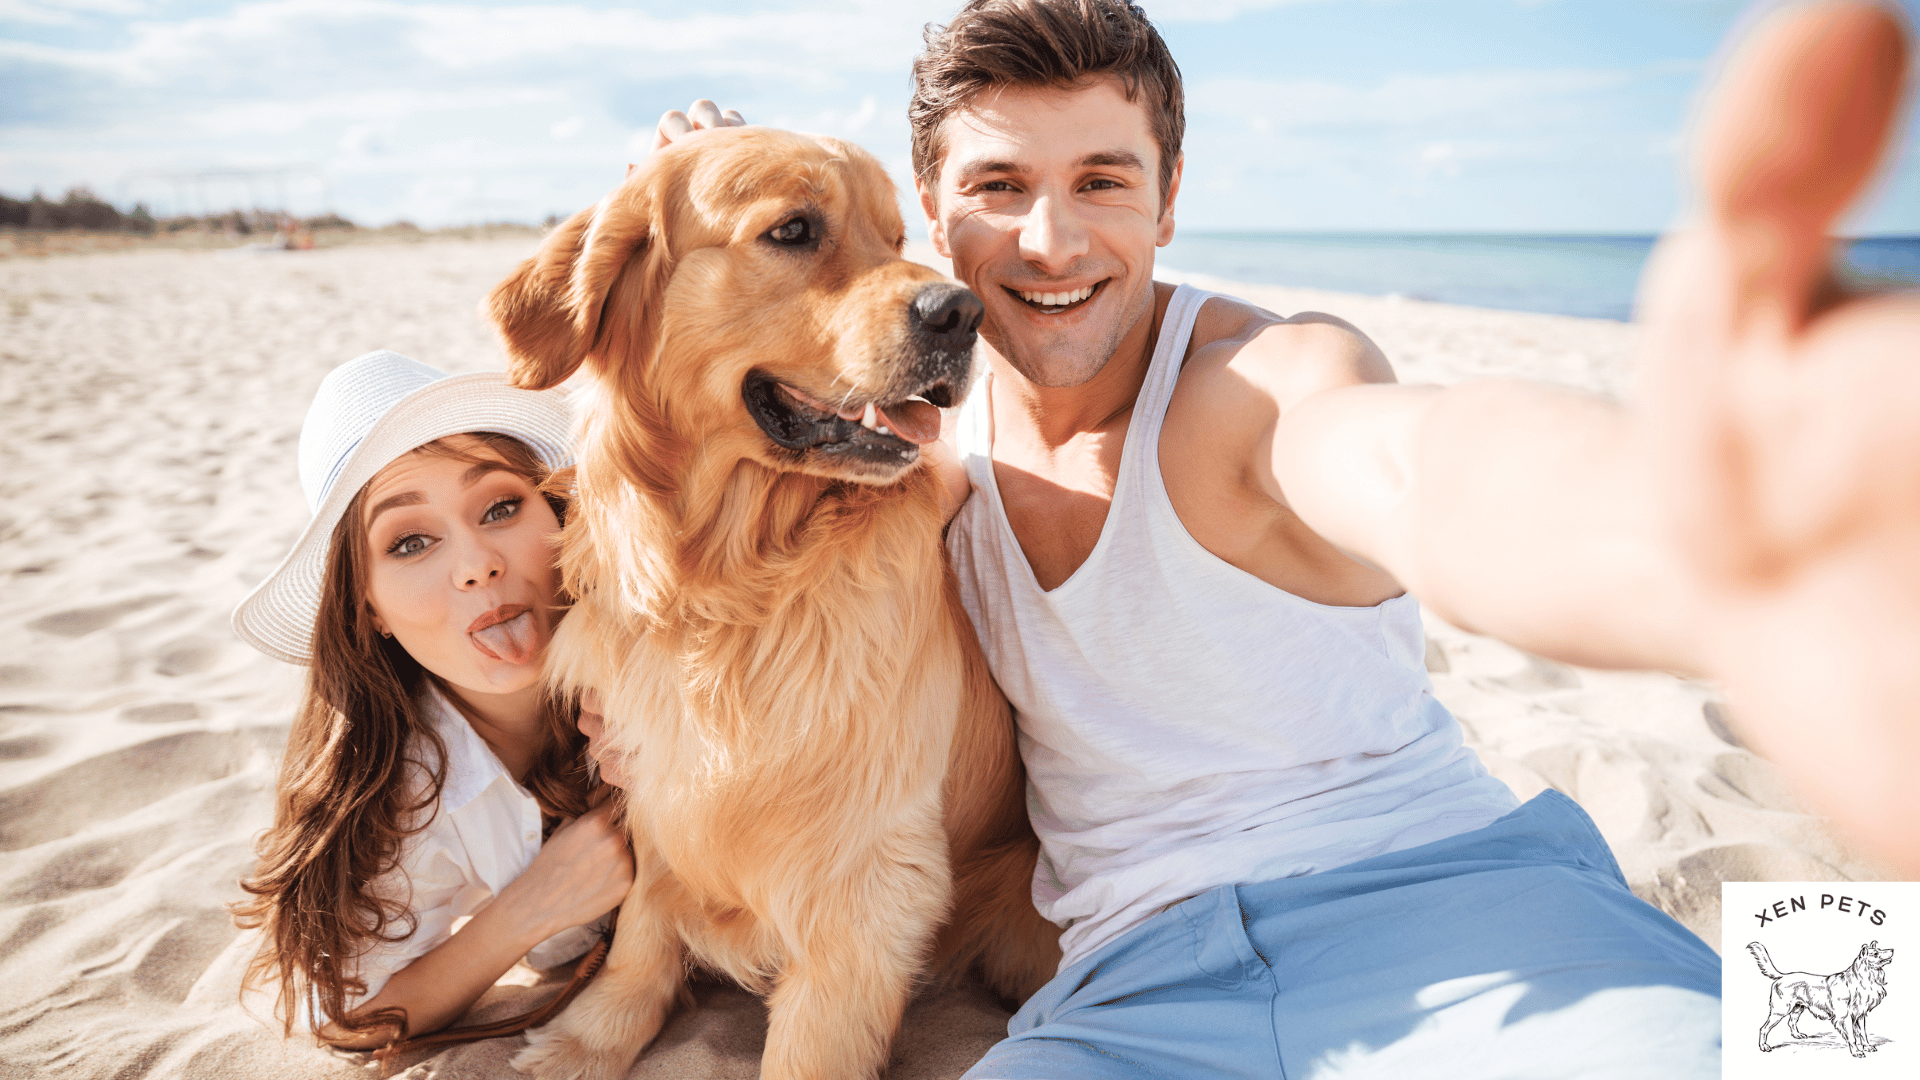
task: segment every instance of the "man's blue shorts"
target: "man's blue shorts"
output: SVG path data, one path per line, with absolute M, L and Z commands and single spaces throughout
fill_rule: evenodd
M 963 1080 L 1081 1080 L 1085 1078 L 1382 1078 L 1719 1077 L 1721 959 L 1698 937 L 1630 892 L 1606 843 L 1578 804 L 1551 789 L 1483 829 L 1316 874 L 1209 890 L 1158 914 L 1050 981 L 1009 1021 L 1009 1034 Z

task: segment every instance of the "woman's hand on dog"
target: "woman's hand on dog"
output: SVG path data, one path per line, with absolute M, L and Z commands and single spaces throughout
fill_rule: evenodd
M 624 755 L 609 748 L 605 738 L 605 722 L 601 709 L 600 698 L 596 690 L 589 689 L 582 692 L 577 723 L 579 731 L 588 738 L 587 754 L 594 760 L 600 779 L 605 783 L 624 790 L 630 787 L 630 778 L 624 769 Z
M 542 847 L 533 864 L 502 893 L 501 902 L 510 902 L 527 917 L 533 944 L 572 926 L 583 925 L 616 908 L 626 897 L 634 876 L 633 858 L 625 830 L 616 820 L 620 800 L 606 798 L 580 817 L 559 827 Z
M 746 122 L 737 110 L 722 110 L 713 102 L 707 99 L 698 99 L 684 113 L 679 110 L 668 111 L 661 117 L 652 149 L 661 149 L 692 131 L 732 126 L 745 126 Z

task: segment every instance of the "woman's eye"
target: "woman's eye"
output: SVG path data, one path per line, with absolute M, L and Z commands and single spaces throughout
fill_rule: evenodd
M 418 534 L 412 534 L 396 539 L 388 550 L 388 554 L 403 557 L 409 557 L 423 552 L 429 545 L 428 537 Z
M 785 245 L 798 245 L 810 242 L 813 237 L 811 226 L 805 217 L 796 217 L 770 230 L 768 237 L 777 243 Z
M 498 501 L 488 508 L 482 519 L 482 523 L 492 523 L 511 518 L 517 513 L 521 505 L 521 499 L 516 497 Z

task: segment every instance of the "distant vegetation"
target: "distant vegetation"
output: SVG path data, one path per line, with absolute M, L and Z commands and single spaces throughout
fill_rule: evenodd
M 136 204 L 126 212 L 95 196 L 89 188 L 80 186 L 69 189 L 62 200 L 52 201 L 37 192 L 23 200 L 0 194 L 0 225 L 33 230 L 80 230 L 96 232 L 119 232 L 145 236 L 190 231 L 246 236 L 256 233 L 273 233 L 285 224 L 287 216 L 277 212 L 233 210 L 220 214 L 155 218 L 144 204 Z M 336 214 L 332 213 L 300 220 L 299 224 L 310 230 L 357 228 L 354 223 Z

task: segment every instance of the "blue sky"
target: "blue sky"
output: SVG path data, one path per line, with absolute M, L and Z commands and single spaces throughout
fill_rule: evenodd
M 750 120 L 849 137 L 875 151 L 902 182 L 907 177 L 906 72 L 923 24 L 949 16 L 957 0 L 764 0 L 742 3 L 403 3 L 396 0 L 0 0 L 0 190 L 16 196 L 86 183 L 114 202 L 147 201 L 162 213 L 285 201 L 302 213 L 330 207 L 364 223 L 536 220 L 591 204 L 640 156 L 659 113 L 705 95 L 742 110 Z M 1722 0 L 1146 0 L 1188 79 L 1188 168 L 1178 220 L 1186 228 L 1558 231 L 1656 231 L 1680 208 L 1680 136 L 1702 71 L 1745 4 Z M 1920 116 L 1910 109 L 1898 160 L 1851 231 L 1920 233 Z M 279 176 L 181 175 L 285 167 Z

